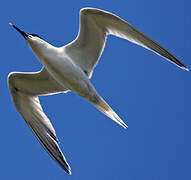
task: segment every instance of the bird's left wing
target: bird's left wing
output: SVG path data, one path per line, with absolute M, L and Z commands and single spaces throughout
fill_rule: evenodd
M 93 8 L 83 8 L 80 12 L 80 26 L 78 35 L 76 39 L 71 43 L 65 47 L 66 53 L 69 53 L 70 56 L 78 66 L 80 66 L 85 73 L 90 77 L 102 53 L 106 40 L 107 35 L 114 35 L 121 38 L 125 39 L 131 42 L 141 46 L 154 52 L 180 67 L 188 71 L 188 68 L 173 55 L 159 44 L 143 33 L 132 26 L 122 19 L 115 15 L 111 13 L 97 9 Z
M 24 119 L 41 144 L 42 144 L 45 149 L 51 156 L 67 173 L 71 174 L 71 169 L 66 160 L 61 150 L 58 145 L 58 140 L 54 129 L 51 123 L 43 111 L 39 101 L 38 95 L 43 94 L 54 93 L 63 92 L 67 90 L 59 86 L 48 74 L 44 68 L 41 72 L 35 73 L 11 73 L 8 78 L 8 83 L 13 102 L 17 109 Z

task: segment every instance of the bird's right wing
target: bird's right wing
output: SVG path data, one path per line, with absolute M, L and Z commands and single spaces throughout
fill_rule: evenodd
M 63 92 L 67 90 L 57 84 L 48 74 L 44 68 L 41 72 L 35 73 L 11 73 L 8 78 L 8 83 L 13 102 L 17 109 L 24 119 L 36 137 L 46 150 L 51 156 L 67 173 L 71 174 L 71 169 L 58 145 L 58 140 L 56 136 L 56 133 L 51 123 L 43 111 L 39 101 L 38 95 L 53 93 Z
M 78 36 L 73 42 L 66 46 L 66 52 L 70 53 L 70 55 L 74 60 L 87 74 L 90 78 L 94 68 L 98 61 L 104 47 L 106 40 L 106 36 L 110 34 L 123 38 L 152 51 L 165 58 L 171 62 L 175 64 L 181 68 L 188 70 L 177 58 L 156 42 L 146 35 L 133 27 L 125 21 L 113 14 L 108 12 L 93 8 L 85 8 L 80 11 L 80 26 Z

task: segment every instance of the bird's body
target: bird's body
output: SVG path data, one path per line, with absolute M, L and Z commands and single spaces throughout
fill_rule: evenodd
M 10 73 L 8 79 L 9 88 L 11 93 L 13 102 L 18 110 L 37 138 L 50 155 L 51 155 L 64 170 L 71 174 L 71 170 L 58 145 L 58 140 L 54 129 L 50 122 L 44 113 L 38 98 L 39 95 L 48 95 L 71 91 L 86 99 L 102 112 L 116 122 L 125 128 L 128 127 L 101 97 L 93 86 L 90 81 L 93 71 L 101 55 L 105 45 L 107 35 L 111 34 L 128 40 L 155 52 L 184 69 L 188 70 L 179 60 L 157 43 L 141 32 L 137 30 L 118 17 L 110 13 L 100 10 L 92 8 L 85 8 L 80 11 L 80 27 L 78 36 L 74 41 L 67 45 L 62 47 L 55 47 L 33 34 L 26 34 L 15 26 L 10 24 L 24 36 L 35 55 L 43 65 L 43 67 L 41 71 L 34 73 Z

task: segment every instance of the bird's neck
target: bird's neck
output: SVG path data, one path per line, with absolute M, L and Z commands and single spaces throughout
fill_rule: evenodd
M 49 58 L 52 58 L 53 60 L 54 57 L 58 52 L 57 48 L 46 42 L 45 43 L 37 44 L 32 43 L 28 45 L 31 47 L 31 48 L 33 52 L 40 61 L 40 62 L 44 64 L 45 63 L 44 61 Z

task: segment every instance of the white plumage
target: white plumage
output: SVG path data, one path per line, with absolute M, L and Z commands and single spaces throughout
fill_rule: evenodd
M 37 35 L 25 33 L 11 23 L 14 28 L 22 34 L 28 43 L 34 53 L 43 65 L 43 67 L 41 71 L 34 73 L 20 73 L 18 72 L 10 73 L 8 77 L 8 83 L 13 102 L 20 113 L 39 141 L 56 162 L 67 172 L 71 175 L 71 169 L 67 162 L 58 145 L 58 140 L 54 129 L 50 121 L 44 113 L 39 101 L 38 96 L 43 95 L 48 95 L 71 91 L 86 99 L 102 112 L 117 123 L 126 128 L 127 126 L 120 118 L 99 95 L 89 79 L 92 75 L 94 69 L 101 55 L 105 45 L 107 35 L 111 34 L 128 40 L 152 51 L 162 56 L 171 62 L 183 69 L 188 70 L 178 59 L 153 40 L 127 23 L 123 20 L 115 15 L 108 12 L 92 8 L 85 8 L 80 11 L 80 24 L 79 33 L 76 39 L 68 45 L 61 47 L 55 47 L 46 42 Z

